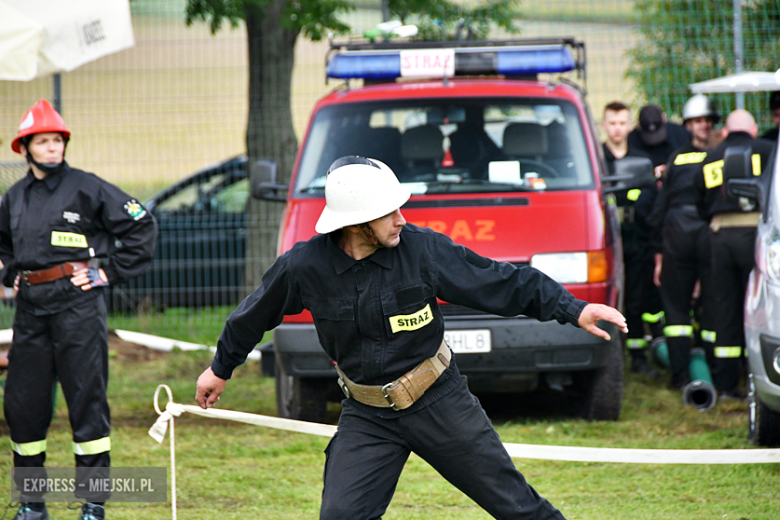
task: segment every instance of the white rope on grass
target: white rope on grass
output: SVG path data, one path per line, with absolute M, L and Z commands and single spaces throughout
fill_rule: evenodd
M 629 449 L 558 446 L 503 443 L 512 458 L 586 462 L 669 464 L 737 464 L 780 463 L 780 449 L 732 449 L 710 450 L 664 449 Z M 300 433 L 330 437 L 336 433 L 336 426 L 212 408 L 206 410 L 194 405 L 185 405 L 174 402 L 171 389 L 166 385 L 159 385 L 155 391 L 154 400 L 154 408 L 160 416 L 148 432 L 157 442 L 163 443 L 169 422 L 171 431 L 171 458 L 173 519 L 176 520 L 176 495 L 174 429 L 174 418 L 186 412 L 205 417 L 232 421 Z M 158 401 L 160 389 L 165 389 L 168 396 L 168 401 L 163 412 L 159 407 Z

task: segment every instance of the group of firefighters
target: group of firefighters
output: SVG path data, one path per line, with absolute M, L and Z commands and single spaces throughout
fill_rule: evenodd
M 771 130 L 759 139 L 757 123 L 749 112 L 739 109 L 730 113 L 720 131 L 715 129 L 721 118 L 711 100 L 700 94 L 692 97 L 683 106 L 683 127 L 666 121 L 660 107 L 651 104 L 641 109 L 637 127 L 630 131 L 631 112 L 625 104 L 614 102 L 604 108 L 603 129 L 607 138 L 603 146 L 608 168 L 614 168 L 614 161 L 629 156 L 650 157 L 658 180 L 656 186 L 629 191 L 617 199 L 622 215 L 622 235 L 624 248 L 626 296 L 625 312 L 629 328 L 627 346 L 631 354 L 631 371 L 656 377 L 660 375 L 648 364 L 646 349 L 653 338 L 666 337 L 672 388 L 681 390 L 690 382 L 689 369 L 692 345 L 704 347 L 715 388 L 721 398 L 744 400 L 745 396 L 739 387 L 744 355 L 743 300 L 749 274 L 754 265 L 754 245 L 760 213 L 756 201 L 728 196 L 723 168 L 726 148 L 741 146 L 750 147 L 752 174 L 758 177 L 768 164 L 777 138 L 777 130 Z M 776 123 L 780 123 L 780 91 L 770 96 L 770 109 Z
M 724 150 L 731 145 L 750 145 L 756 176 L 767 163 L 773 143 L 756 138 L 757 127 L 751 115 L 740 109 L 727 116 L 720 145 L 712 137 L 720 116 L 707 98 L 697 95 L 684 106 L 684 130 L 666 121 L 659 107 L 644 107 L 635 130 L 631 131 L 629 107 L 616 102 L 605 107 L 605 155 L 610 166 L 628 154 L 650 157 L 662 185 L 621 195 L 627 290 L 626 318 L 614 308 L 575 299 L 564 287 L 537 270 L 484 258 L 439 233 L 406 223 L 400 209 L 412 195 L 388 166 L 374 159 L 344 156 L 329 168 L 325 189 L 326 206 L 316 226 L 318 235 L 283 254 L 265 273 L 260 287 L 232 313 L 220 338 L 214 360 L 198 379 L 196 401 L 204 408 L 215 405 L 232 373 L 259 341 L 287 315 L 311 310 L 322 346 L 337 364 L 340 377 L 348 391 L 337 433 L 327 447 L 321 519 L 380 518 L 386 510 L 407 457 L 414 451 L 497 519 L 564 519 L 563 515 L 528 484 L 512 462 L 478 401 L 472 396 L 443 337 L 444 323 L 437 298 L 504 316 L 523 315 L 575 325 L 608 341 L 598 322 L 609 322 L 628 335 L 632 371 L 651 373 L 645 355 L 645 324 L 650 334 L 667 336 L 673 387 L 687 383 L 687 363 L 695 330 L 708 351 L 715 383 L 721 395 L 739 398 L 739 363 L 742 350 L 741 299 L 750 267 L 758 213 L 753 200 L 732 200 L 722 193 Z M 24 114 L 11 148 L 25 157 L 30 167 L 26 177 L 9 189 L 0 202 L 0 254 L 2 283 L 18 291 L 4 404 L 17 469 L 28 468 L 18 478 L 43 475 L 47 432 L 52 416 L 52 387 L 58 379 L 67 402 L 77 468 L 108 468 L 110 464 L 110 415 L 106 392 L 108 369 L 106 310 L 101 290 L 149 268 L 157 232 L 155 220 L 137 200 L 96 176 L 71 167 L 63 160 L 70 134 L 58 112 L 42 100 Z M 427 319 L 399 335 L 383 324 L 386 317 L 380 303 L 388 294 L 401 306 L 425 305 Z M 14 520 L 49 520 L 43 494 L 24 495 Z M 106 494 L 86 495 L 79 520 L 103 520 Z M 343 310 L 352 320 L 333 321 L 334 304 L 354 302 Z

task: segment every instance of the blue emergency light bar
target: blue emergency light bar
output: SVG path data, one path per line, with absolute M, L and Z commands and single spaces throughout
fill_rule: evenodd
M 513 47 L 475 47 L 454 49 L 454 76 L 483 75 L 495 75 L 524 76 L 545 73 L 568 72 L 578 67 L 568 48 L 563 45 L 547 45 L 543 46 Z M 341 50 L 332 56 L 327 65 L 326 72 L 328 78 L 343 79 L 357 79 L 388 80 L 402 77 L 401 49 L 395 48 L 386 50 Z

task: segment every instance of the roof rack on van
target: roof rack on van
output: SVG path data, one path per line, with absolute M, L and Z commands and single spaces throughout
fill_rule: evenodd
M 326 78 L 343 79 L 363 79 L 369 81 L 391 81 L 403 77 L 427 78 L 486 75 L 502 75 L 510 77 L 534 77 L 540 73 L 552 73 L 576 71 L 578 80 L 586 81 L 586 62 L 585 43 L 572 37 L 552 38 L 469 41 L 439 41 L 371 42 L 367 40 L 340 42 L 331 41 L 326 60 Z

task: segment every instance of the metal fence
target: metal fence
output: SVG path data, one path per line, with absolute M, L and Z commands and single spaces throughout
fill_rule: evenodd
M 186 0 L 134 0 L 131 4 L 136 44 L 132 49 L 101 59 L 62 76 L 62 113 L 72 133 L 67 155 L 69 163 L 108 179 L 142 200 L 208 165 L 224 163 L 188 182 L 177 194 L 161 200 L 157 210 L 181 216 L 163 223 L 155 268 L 146 277 L 113 289 L 111 326 L 126 327 L 213 344 L 224 319 L 241 296 L 253 288 L 244 285 L 245 237 L 247 224 L 245 208 L 248 192 L 240 157 L 245 151 L 248 70 L 246 28 L 225 26 L 213 36 L 206 24 L 184 25 Z M 613 100 L 627 101 L 635 111 L 646 102 L 659 103 L 674 120 L 688 94 L 687 84 L 736 71 L 735 4 L 741 6 L 742 64 L 743 69 L 776 70 L 780 27 L 780 0 L 752 2 L 672 0 L 603 1 L 551 0 L 522 3 L 521 37 L 573 36 L 587 43 L 589 101 L 597 120 L 604 105 Z M 0 191 L 22 171 L 7 164 L 20 160 L 9 148 L 19 117 L 40 98 L 52 98 L 52 79 L 0 83 Z M 299 140 L 315 101 L 337 85 L 324 82 L 324 60 L 328 43 L 297 39 L 292 85 L 292 117 Z M 370 29 L 383 20 L 380 0 L 365 0 L 343 19 L 354 28 Z M 759 119 L 764 130 L 771 124 L 765 95 L 748 95 L 745 104 Z M 0 314 L 0 327 L 10 326 L 12 306 L 4 305 Z M 722 111 L 736 106 L 733 97 L 717 97 Z M 140 306 L 142 313 L 130 316 L 120 312 Z M 258 224 L 275 228 L 276 221 Z

